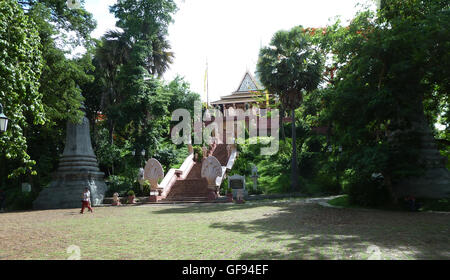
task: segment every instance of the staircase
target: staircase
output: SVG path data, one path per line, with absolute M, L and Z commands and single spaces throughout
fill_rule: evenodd
M 202 163 L 197 161 L 193 166 L 188 174 L 184 179 L 180 179 L 176 180 L 166 197 L 161 201 L 172 201 L 195 202 L 204 202 L 214 200 L 208 188 L 207 180 L 201 177 Z M 226 166 L 229 159 L 226 144 L 218 144 L 214 150 L 212 154 L 215 158 L 216 157 L 222 166 Z

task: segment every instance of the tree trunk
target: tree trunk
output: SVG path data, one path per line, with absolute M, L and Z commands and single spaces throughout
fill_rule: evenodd
M 281 111 L 279 124 L 281 132 L 281 139 L 284 140 L 285 140 L 284 122 L 283 120 L 285 115 L 285 110 L 281 105 Z
M 292 109 L 292 154 L 291 175 L 291 190 L 294 191 L 298 190 L 298 172 L 297 157 L 296 136 L 295 114 L 295 109 Z
M 109 120 L 109 141 L 111 145 L 111 147 L 114 143 L 114 124 L 112 120 Z M 111 164 L 111 174 L 114 175 L 114 160 Z

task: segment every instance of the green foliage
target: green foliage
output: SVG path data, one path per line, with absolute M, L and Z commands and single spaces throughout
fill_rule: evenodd
M 348 195 L 342 195 L 342 196 L 329 200 L 327 203 L 334 206 L 348 208 L 356 208 L 359 206 L 350 204 Z
M 347 170 L 344 176 L 344 182 L 343 186 L 344 190 L 349 196 L 349 203 L 353 205 L 357 205 L 369 207 L 376 207 L 385 205 L 390 202 L 390 195 L 388 191 L 382 181 L 383 180 L 378 180 L 367 175 L 363 176 L 359 174 L 352 170 Z
M 159 161 L 163 167 L 166 172 L 170 169 L 171 166 L 177 163 L 177 159 L 178 155 L 177 151 L 172 147 L 173 148 L 161 148 L 157 150 L 153 157 Z
M 269 47 L 265 47 L 260 50 L 259 58 L 257 66 L 257 71 L 261 81 L 270 92 L 280 96 L 280 98 L 285 107 L 289 109 L 294 109 L 298 107 L 302 100 L 302 95 L 304 91 L 309 92 L 316 89 L 321 79 L 321 73 L 323 66 L 323 58 L 321 53 L 317 51 L 311 36 L 308 35 L 303 27 L 299 26 L 287 31 L 280 31 L 276 32 L 271 41 Z
M 423 211 L 443 211 L 450 212 L 450 200 L 448 199 L 420 199 L 420 198 L 416 200 L 423 206 L 418 210 Z
M 172 19 L 172 14 L 176 9 L 176 5 L 171 1 L 161 0 L 153 1 L 128 0 L 118 2 L 109 9 L 118 19 L 116 24 L 123 31 L 109 31 L 97 45 L 93 62 L 97 67 L 94 72 L 95 80 L 85 86 L 89 92 L 89 99 L 93 104 L 88 106 L 91 110 L 91 118 L 95 118 L 100 109 L 107 118 L 103 125 L 108 131 L 108 135 L 102 135 L 100 145 L 108 154 L 108 142 L 110 147 L 117 146 L 120 151 L 134 151 L 137 159 L 130 163 L 134 166 L 142 164 L 143 158 L 139 155 L 143 150 L 159 160 L 166 170 L 178 162 L 177 158 L 178 154 L 173 146 L 164 144 L 168 134 L 170 122 L 169 113 L 169 107 L 180 106 L 185 107 L 194 99 L 199 97 L 189 91 L 189 85 L 179 77 L 167 85 L 155 77 L 162 75 L 172 61 L 173 54 L 168 51 L 170 47 L 166 39 L 168 25 Z M 106 158 L 100 161 L 108 166 L 112 173 L 120 174 L 124 167 L 120 159 L 123 154 L 110 160 Z M 96 97 L 96 93 L 100 89 L 102 93 L 100 98 Z
M 14 193 L 13 187 L 19 186 L 21 182 L 28 181 L 37 192 L 51 180 L 51 173 L 56 169 L 58 159 L 63 148 L 66 120 L 79 121 L 81 116 L 80 105 L 82 98 L 78 84 L 91 80 L 85 72 L 92 67 L 89 59 L 82 57 L 75 59 L 66 58 L 67 50 L 83 44 L 87 48 L 90 44 L 89 33 L 96 27 L 91 14 L 82 9 L 68 10 L 65 1 L 44 0 L 40 1 L 8 1 L 0 2 L 1 25 L 0 38 L 0 53 L 6 56 L 0 58 L 1 70 L 15 72 L 12 76 L 6 72 L 0 73 L 1 79 L 6 79 L 10 85 L 5 88 L 1 88 L 7 84 L 0 83 L 0 101 L 5 107 L 7 113 L 11 120 L 9 131 L 0 137 L 0 160 L 2 183 L 9 186 L 8 192 Z M 65 35 L 72 31 L 76 37 L 69 38 Z M 16 106 L 21 110 L 12 109 Z M 1 147 L 6 142 L 6 148 Z
M 310 93 L 316 89 L 322 79 L 322 75 L 324 60 L 324 56 L 313 39 L 315 38 L 309 35 L 303 27 L 297 26 L 288 31 L 280 31 L 276 32 L 271 41 L 269 46 L 261 49 L 257 65 L 257 71 L 261 81 L 268 91 L 278 96 L 284 108 L 291 110 L 291 116 L 295 120 L 295 109 L 301 104 L 304 93 Z M 292 120 L 292 139 L 293 143 L 292 147 L 291 174 L 291 189 L 294 190 L 298 188 L 298 174 L 296 134 L 296 122 Z
M 175 2 L 171 0 L 155 0 L 151 1 L 143 0 L 123 0 L 110 7 L 110 12 L 113 13 L 118 20 L 116 25 L 132 36 L 138 39 L 145 39 L 160 32 L 166 33 L 168 26 L 172 21 L 172 16 L 177 8 Z
M 109 138 L 108 129 L 100 127 L 96 136 L 96 152 L 97 158 L 101 167 L 109 171 L 107 172 L 112 174 L 112 169 L 115 165 L 127 163 L 123 159 L 131 154 L 131 148 L 129 142 L 126 140 L 122 141 L 117 141 L 112 144 L 109 143 Z
M 225 178 L 222 182 L 220 188 L 219 187 L 220 195 L 224 196 L 225 195 L 232 192 L 231 186 L 230 188 L 228 185 L 228 178 Z
M 112 175 L 108 177 L 106 181 L 108 185 L 108 190 L 105 195 L 107 197 L 111 197 L 115 192 L 119 193 L 119 196 L 125 196 L 130 188 L 132 188 L 133 184 L 134 184 L 134 180 L 129 180 L 131 179 L 124 176 L 114 175 Z
M 33 192 L 26 193 L 22 192 L 20 188 L 16 188 L 8 191 L 5 202 L 5 208 L 9 211 L 20 210 L 24 210 L 31 209 L 33 200 L 37 197 L 37 194 Z
M 193 117 L 194 103 L 196 101 L 200 101 L 200 95 L 191 91 L 190 86 L 182 77 L 176 76 L 167 86 L 167 91 L 171 94 L 170 102 L 168 108 L 170 114 L 177 109 L 182 108 L 187 109 Z
M 65 33 L 59 32 L 52 34 L 58 36 L 52 36 L 59 39 L 65 46 L 70 45 L 74 46 L 81 45 L 89 47 L 91 43 L 90 33 L 95 29 L 96 25 L 93 15 L 88 12 L 82 7 L 78 9 L 69 9 L 67 6 L 67 1 L 63 0 L 23 0 L 17 1 L 27 13 L 31 13 L 32 9 L 43 7 L 48 10 L 51 17 L 50 19 L 53 26 L 53 30 L 63 30 L 68 33 L 70 32 L 74 34 L 72 37 L 68 37 Z
M 197 159 L 196 160 L 197 162 L 201 162 L 203 158 L 203 152 L 202 147 L 198 145 L 194 145 L 193 147 L 194 155 L 197 155 Z
M 286 168 L 291 159 L 290 152 L 291 147 L 289 142 L 280 141 L 280 149 L 277 154 L 270 156 L 262 156 L 260 153 L 261 146 L 265 146 L 265 140 L 259 136 L 257 144 L 249 144 L 249 139 L 246 139 L 245 143 L 238 146 L 239 155 L 234 164 L 233 168 L 230 173 L 230 175 L 238 174 L 246 177 L 247 189 L 250 191 L 253 187 L 253 182 L 251 177 L 251 171 L 253 164 L 257 166 L 259 177 L 258 182 L 259 192 L 268 193 L 276 193 L 289 192 L 290 184 L 289 174 L 290 170 Z
M 15 160 L 20 163 L 9 170 L 10 174 L 2 174 L 2 176 L 12 175 L 17 176 L 31 170 L 34 163 L 27 151 L 26 131 L 30 124 L 43 124 L 45 120 L 45 114 L 42 99 L 42 94 L 39 90 L 39 80 L 43 64 L 39 37 L 34 23 L 22 10 L 15 0 L 0 1 L 0 49 L 0 101 L 4 108 L 4 113 L 10 120 L 8 130 L 0 135 L 0 157 L 4 166 L 4 160 Z
M 390 189 L 392 185 L 407 177 L 420 174 L 423 170 L 418 159 L 418 152 L 421 144 L 416 129 L 422 124 L 436 121 L 437 116 L 447 114 L 444 108 L 448 106 L 448 67 L 442 67 L 449 64 L 448 46 L 449 46 L 449 1 L 388 0 L 384 1 L 383 8 L 376 13 L 369 11 L 361 11 L 346 28 L 338 22 L 328 27 L 315 37 L 321 44 L 321 48 L 332 57 L 327 66 L 327 72 L 329 85 L 322 92 L 324 106 L 320 122 L 331 125 L 333 129 L 332 144 L 343 148 L 342 154 L 338 160 L 339 165 L 352 169 L 354 174 L 347 183 L 350 200 L 366 205 L 375 200 L 383 201 L 385 194 L 385 188 Z M 385 179 L 385 186 L 380 186 L 369 179 L 372 173 L 382 173 Z

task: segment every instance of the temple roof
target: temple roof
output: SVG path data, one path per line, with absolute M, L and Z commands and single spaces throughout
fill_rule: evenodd
M 257 80 L 247 71 L 244 75 L 239 86 L 235 92 L 233 92 L 233 94 L 260 90 L 262 89 L 259 84 Z
M 247 102 L 256 102 L 256 97 L 261 96 L 254 93 L 263 89 L 258 81 L 247 71 L 244 75 L 236 91 L 229 95 L 225 96 L 221 96 L 221 99 L 210 103 L 213 105 L 220 104 L 238 103 Z

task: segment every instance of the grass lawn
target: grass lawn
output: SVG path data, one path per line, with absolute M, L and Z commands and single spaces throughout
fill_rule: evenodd
M 77 209 L 0 213 L 0 259 L 66 259 L 71 255 L 67 253 L 68 246 L 75 245 L 80 248 L 81 259 L 365 259 L 369 258 L 396 259 L 450 259 L 450 215 L 443 213 L 419 213 L 358 209 L 344 209 L 328 208 L 300 199 L 293 200 L 249 202 L 244 205 L 218 204 L 214 205 L 154 206 L 112 207 L 94 208 L 94 213 L 79 214 Z

